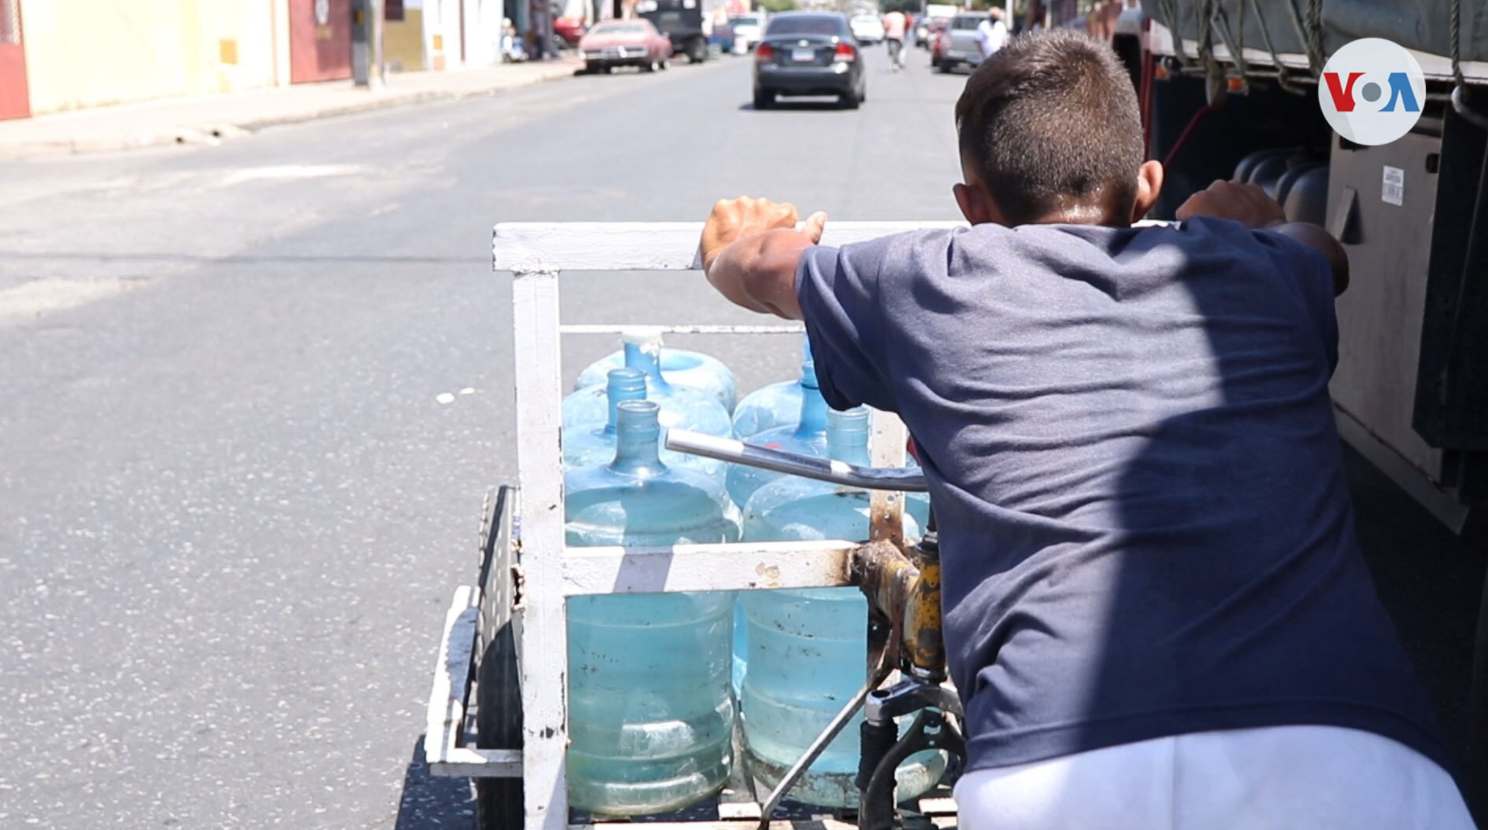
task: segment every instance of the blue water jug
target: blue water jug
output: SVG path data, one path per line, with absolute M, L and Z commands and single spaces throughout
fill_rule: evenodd
M 757 445 L 813 457 L 825 457 L 827 453 L 826 425 L 828 407 L 818 388 L 816 376 L 814 371 L 804 375 L 799 385 L 798 408 L 791 422 L 762 431 L 747 439 L 748 444 Z M 786 475 L 740 464 L 729 465 L 726 480 L 727 489 L 735 504 L 743 506 L 760 487 Z
M 569 728 L 568 773 L 570 805 L 602 815 L 626 816 L 678 810 L 718 792 L 730 776 L 734 711 L 729 686 L 732 593 L 577 596 L 567 600 L 569 644 Z M 617 545 L 635 546 L 733 542 L 739 538 L 738 515 L 719 483 L 705 475 L 666 466 L 659 458 L 658 406 L 652 401 L 624 401 L 617 406 L 617 448 L 610 464 L 579 469 L 565 474 L 566 543 L 576 546 Z
M 625 351 L 626 368 L 638 369 L 645 374 L 646 399 L 655 402 L 661 407 L 660 421 L 663 428 L 683 428 L 723 437 L 732 437 L 732 424 L 727 408 L 707 393 L 674 385 L 667 380 L 662 371 L 657 350 L 635 343 L 626 343 Z M 608 378 L 603 378 L 600 385 L 583 388 L 566 396 L 562 403 L 562 424 L 565 429 L 604 424 L 609 416 Z
M 856 587 L 739 592 L 747 629 L 748 657 L 741 695 L 746 750 L 755 775 L 772 787 L 865 681 L 867 602 Z M 788 476 L 765 485 L 751 497 L 745 511 L 744 538 L 748 541 L 844 539 L 865 541 L 869 536 L 869 495 L 866 491 Z M 815 762 L 792 792 L 792 797 L 806 803 L 830 807 L 857 807 L 858 793 L 853 781 L 858 766 L 861 711 Z M 868 464 L 868 413 L 862 409 L 828 413 L 829 457 L 855 465 Z M 946 757 L 937 751 L 913 755 L 898 770 L 898 797 L 902 800 L 925 793 L 937 783 L 945 769 Z M 914 537 L 920 532 L 913 519 L 906 519 L 906 533 Z
M 815 389 L 817 381 L 809 342 L 803 337 L 802 344 L 803 356 L 799 380 L 787 381 L 767 385 L 748 394 L 735 407 L 733 416 L 734 434 L 741 440 L 748 440 L 753 436 L 767 430 L 796 423 L 799 415 L 804 387 L 809 383 Z
M 576 390 L 605 383 L 607 373 L 610 369 L 633 365 L 627 356 L 632 345 L 657 355 L 661 375 L 673 386 L 700 391 L 717 399 L 727 410 L 732 411 L 736 402 L 737 382 L 732 372 L 718 359 L 699 352 L 663 347 L 661 333 L 653 329 L 639 327 L 622 332 L 623 350 L 609 354 L 584 369 L 575 385 Z
M 607 463 L 614 458 L 616 449 L 618 404 L 627 400 L 646 400 L 646 374 L 638 369 L 621 368 L 610 370 L 605 391 L 608 415 L 604 422 L 564 428 L 561 433 L 565 469 L 571 469 Z M 669 466 L 679 466 L 705 473 L 723 483 L 728 464 L 713 459 L 662 449 L 659 457 Z M 683 408 L 676 412 L 680 419 L 671 425 L 681 429 L 705 431 L 693 419 L 700 411 L 704 414 L 714 410 L 703 408 Z M 710 426 L 718 427 L 715 420 Z

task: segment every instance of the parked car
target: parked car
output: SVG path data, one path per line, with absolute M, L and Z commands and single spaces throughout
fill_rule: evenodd
M 885 39 L 885 30 L 881 18 L 875 14 L 859 14 L 852 18 L 850 24 L 851 33 L 858 42 L 867 45 L 877 44 Z
M 936 66 L 941 73 L 948 73 L 960 66 L 976 67 L 982 60 L 981 48 L 977 38 L 977 30 L 981 23 L 989 17 L 986 12 L 966 12 L 956 15 L 952 20 L 943 39 L 939 60 Z
M 763 37 L 755 49 L 753 100 L 756 109 L 766 109 L 774 104 L 777 95 L 813 96 L 818 95 L 836 95 L 844 108 L 855 109 L 866 99 L 866 86 L 857 41 L 846 17 L 837 13 L 811 12 L 786 12 L 771 17 Z
M 750 14 L 732 17 L 730 21 L 733 33 L 733 46 L 731 51 L 740 54 L 748 53 L 761 39 L 766 22 L 761 14 Z
M 632 20 L 603 22 L 592 28 L 579 42 L 579 50 L 588 72 L 608 72 L 617 66 L 636 66 L 644 72 L 667 68 L 672 51 L 672 42 L 645 19 Z
M 553 21 L 554 34 L 560 39 L 565 47 L 572 48 L 577 46 L 587 30 L 584 20 L 580 18 L 564 17 L 556 17 Z

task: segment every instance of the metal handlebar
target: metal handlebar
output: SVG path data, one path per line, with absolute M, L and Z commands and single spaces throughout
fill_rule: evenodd
M 904 492 L 926 492 L 928 488 L 922 471 L 912 468 L 885 468 L 856 466 L 828 459 L 811 457 L 744 443 L 740 441 L 689 431 L 669 429 L 666 436 L 665 447 L 670 450 L 851 487 Z

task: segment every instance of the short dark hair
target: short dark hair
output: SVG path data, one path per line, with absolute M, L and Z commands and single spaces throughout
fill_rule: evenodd
M 1075 31 L 1057 30 L 1014 37 L 972 72 L 955 110 L 962 160 L 979 175 L 1009 225 L 1036 221 L 1070 198 L 1083 202 L 1096 198 L 1123 217 L 1130 215 L 1136 196 L 1137 174 L 1144 158 L 1142 130 L 1135 92 L 1127 71 L 1107 45 Z

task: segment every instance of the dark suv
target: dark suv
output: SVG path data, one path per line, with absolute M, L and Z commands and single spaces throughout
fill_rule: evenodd
M 856 109 L 866 98 L 866 88 L 858 45 L 851 32 L 847 18 L 842 14 L 811 12 L 788 12 L 772 16 L 755 53 L 753 107 L 763 110 L 773 105 L 777 95 L 836 95 L 845 108 Z
M 684 54 L 690 63 L 704 62 L 708 55 L 707 39 L 703 33 L 702 0 L 639 0 L 635 6 L 638 16 L 651 22 L 659 32 L 671 40 L 674 54 Z

